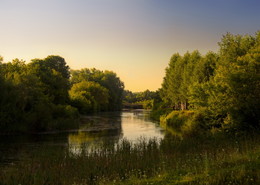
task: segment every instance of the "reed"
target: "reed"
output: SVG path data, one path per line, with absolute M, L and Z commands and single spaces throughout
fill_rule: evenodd
M 44 148 L 28 156 L 27 160 L 21 161 L 12 165 L 4 166 L 0 167 L 0 184 L 19 184 L 24 185 L 33 184 L 37 185 L 46 184 L 142 184 L 246 184 L 255 184 L 259 183 L 260 151 L 259 135 L 249 136 L 232 137 L 224 135 L 217 135 L 205 138 L 187 138 L 183 139 L 166 135 L 166 137 L 162 140 L 140 138 L 137 143 L 133 143 L 127 140 L 122 140 L 118 144 L 103 146 L 103 148 L 89 151 L 83 146 L 81 152 L 76 154 L 71 152 L 63 147 Z

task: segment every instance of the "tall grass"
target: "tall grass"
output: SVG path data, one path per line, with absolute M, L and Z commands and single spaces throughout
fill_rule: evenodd
M 21 161 L 13 165 L 5 166 L 0 168 L 0 184 L 22 184 L 26 185 L 31 184 L 39 185 L 44 184 L 140 184 L 246 184 L 258 184 L 260 175 L 260 147 L 259 136 L 245 136 L 237 138 L 221 135 L 208 137 L 203 139 L 191 137 L 183 139 L 167 135 L 163 140 L 149 139 L 141 138 L 137 144 L 124 140 L 115 145 L 109 145 L 97 150 L 89 151 L 82 145 L 81 153 L 73 154 L 67 149 L 60 147 L 54 147 L 50 149 L 41 148 L 38 152 L 28 156 L 27 160 Z

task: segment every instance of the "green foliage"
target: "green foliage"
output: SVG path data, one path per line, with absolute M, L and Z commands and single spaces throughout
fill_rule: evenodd
M 74 84 L 69 92 L 72 101 L 72 105 L 73 105 L 79 109 L 80 113 L 85 114 L 90 112 L 103 111 L 108 110 L 109 96 L 109 92 L 106 88 L 95 82 L 91 81 L 83 81 L 78 83 Z
M 76 84 L 84 81 L 86 82 L 90 82 L 93 84 L 97 84 L 100 86 L 95 88 L 98 89 L 103 89 L 99 91 L 105 91 L 107 92 L 103 92 L 104 96 L 102 98 L 101 94 L 93 95 L 95 94 L 94 92 L 90 92 L 91 96 L 94 96 L 94 101 L 100 101 L 95 105 L 93 104 L 91 109 L 94 110 L 109 110 L 111 111 L 116 110 L 120 110 L 122 106 L 123 93 L 124 89 L 124 85 L 123 83 L 115 73 L 111 71 L 101 71 L 94 68 L 93 69 L 89 69 L 85 68 L 86 69 L 76 70 L 72 70 L 71 72 L 72 76 L 71 81 L 72 84 Z M 107 99 L 108 97 L 108 101 L 107 103 Z M 93 103 L 93 100 L 89 100 L 92 101 Z M 108 91 L 108 96 L 107 94 Z
M 250 36 L 244 36 L 227 34 L 223 37 L 222 42 L 219 43 L 221 47 L 220 50 L 220 61 L 217 68 L 216 73 L 211 83 L 211 88 L 209 91 L 210 110 L 218 116 L 220 115 L 224 115 L 223 122 L 223 126 L 228 129 L 231 127 L 235 127 L 238 129 L 259 128 L 260 112 L 259 104 L 260 100 L 259 93 L 260 95 L 260 50 L 257 38 Z
M 174 109 L 179 110 L 179 109 L 183 110 L 194 107 L 192 100 L 195 98 L 191 96 L 200 96 L 201 93 L 197 94 L 198 93 L 197 89 L 202 85 L 208 81 L 214 73 L 215 65 L 217 58 L 216 54 L 209 52 L 204 58 L 197 50 L 191 53 L 187 52 L 184 56 L 180 56 L 178 53 L 173 55 L 169 63 L 169 65 L 166 69 L 166 74 L 162 86 L 160 93 L 162 98 L 166 104 L 170 107 L 174 107 Z M 200 99 L 199 103 L 203 103 Z
M 160 93 L 166 107 L 173 107 L 174 109 L 181 110 L 189 109 L 197 111 L 203 110 L 207 113 L 202 115 L 206 117 L 207 122 L 204 122 L 206 128 L 220 127 L 226 130 L 236 129 L 241 130 L 252 128 L 259 128 L 260 112 L 260 62 L 260 43 L 259 39 L 260 31 L 258 31 L 255 36 L 226 34 L 219 43 L 220 49 L 217 55 L 211 51 L 202 57 L 198 51 L 188 52 L 181 57 L 178 53 L 173 55 L 166 70 L 166 72 Z
M 70 89 L 69 96 L 70 94 L 71 105 L 77 108 L 81 114 L 84 114 L 89 113 L 93 111 L 92 103 L 91 102 L 91 98 L 92 98 L 90 93 L 85 91 L 75 92 L 74 92 L 71 90 Z
M 11 62 L 1 64 L 0 67 L 1 95 L 0 100 L 0 124 L 1 132 L 5 133 L 20 132 L 34 132 L 51 130 L 56 129 L 63 129 L 71 127 L 76 128 L 75 120 L 77 120 L 77 109 L 69 108 L 66 102 L 68 102 L 68 93 L 69 83 L 68 79 L 64 78 L 60 72 L 47 65 L 45 60 L 36 59 L 28 64 L 21 60 L 16 59 Z M 67 126 L 65 126 L 65 122 L 67 122 Z M 64 63 L 65 67 L 66 69 L 66 64 Z
M 187 136 L 195 136 L 201 134 L 205 134 L 207 130 L 207 128 L 205 128 L 205 119 L 201 112 L 187 111 L 172 111 L 172 112 L 166 115 L 160 117 L 160 123 L 165 129 L 170 131 L 172 134 L 177 135 L 182 137 Z
M 142 92 L 132 92 L 128 90 L 125 90 L 123 94 L 123 100 L 125 109 L 126 108 L 141 108 L 139 107 L 146 109 L 153 109 L 154 105 L 154 100 L 159 97 L 159 96 L 158 92 L 157 92 L 146 90 Z
M 78 116 L 78 111 L 76 108 L 69 105 L 53 105 L 52 110 L 52 115 L 53 119 L 49 122 L 49 125 L 50 129 L 60 130 L 69 129 L 77 129 L 78 127 L 78 120 L 79 114 Z
M 94 69 L 85 69 L 72 71 L 72 76 L 70 79 L 70 70 L 63 57 L 51 55 L 43 59 L 34 59 L 28 64 L 21 60 L 15 58 L 12 62 L 2 63 L 2 57 L 0 57 L 0 128 L 2 133 L 23 132 L 34 132 L 77 128 L 79 112 L 83 114 L 99 111 L 118 110 L 121 108 L 124 85 L 113 71 L 102 71 Z
M 152 109 L 153 107 L 153 100 L 145 100 L 141 103 L 143 104 L 143 108 L 146 109 Z
M 31 63 L 29 64 L 28 64 L 33 73 L 39 77 L 41 81 L 44 92 L 55 104 L 64 104 L 68 103 L 69 100 L 68 91 L 70 88 L 69 75 L 70 77 L 69 69 L 64 60 L 64 59 L 58 56 L 49 56 L 43 60 L 37 59 L 33 59 Z
M 157 96 L 157 92 L 146 90 L 142 92 L 132 92 L 128 90 L 125 90 L 124 93 L 124 102 L 131 103 L 141 102 L 147 100 L 152 100 Z
M 45 63 L 48 67 L 49 68 L 54 70 L 58 72 L 62 75 L 63 78 L 68 79 L 70 78 L 70 75 L 69 66 L 66 64 L 65 59 L 59 56 L 56 56 L 53 55 L 46 57 L 44 60 Z

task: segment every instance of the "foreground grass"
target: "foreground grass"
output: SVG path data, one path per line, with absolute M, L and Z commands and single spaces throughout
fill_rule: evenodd
M 66 184 L 246 184 L 258 184 L 260 177 L 260 147 L 259 136 L 254 135 L 235 137 L 221 135 L 204 138 L 189 138 L 181 139 L 177 137 L 167 136 L 162 141 L 141 139 L 137 144 L 124 140 L 115 146 L 105 146 L 104 148 L 91 152 L 87 152 L 83 146 L 80 154 L 72 154 L 68 149 L 54 147 L 56 148 L 46 150 L 43 148 L 35 154 L 28 156 L 27 160 L 21 161 L 13 165 L 0 167 L 0 184 Z

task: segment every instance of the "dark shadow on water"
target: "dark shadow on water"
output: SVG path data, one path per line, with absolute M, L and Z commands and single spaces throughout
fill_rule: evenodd
M 143 110 L 125 110 L 121 112 L 106 112 L 94 114 L 92 115 L 82 116 L 80 128 L 78 130 L 74 130 L 63 132 L 57 132 L 41 134 L 27 135 L 0 136 L 0 165 L 10 164 L 28 158 L 33 155 L 37 155 L 37 151 L 43 151 L 38 149 L 48 150 L 63 149 L 68 149 L 75 154 L 80 153 L 84 145 L 84 149 L 89 150 L 97 149 L 106 146 L 113 146 L 124 138 L 126 138 L 132 141 L 144 136 L 149 138 L 158 137 L 162 139 L 165 133 L 159 126 L 159 125 L 153 122 L 149 118 L 149 111 Z

